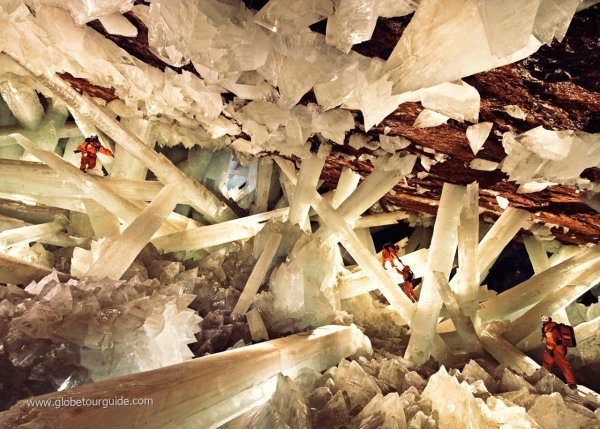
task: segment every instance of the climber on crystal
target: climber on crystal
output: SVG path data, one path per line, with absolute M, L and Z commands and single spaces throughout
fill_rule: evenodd
M 382 265 L 385 270 L 386 268 L 386 262 L 389 261 L 391 266 L 396 268 L 396 270 L 400 273 L 394 261 L 399 261 L 398 254 L 399 246 L 391 243 L 386 243 L 383 245 L 382 256 Z
M 414 292 L 414 274 L 408 265 L 406 265 L 399 259 L 398 254 L 399 246 L 387 243 L 383 245 L 382 256 L 382 265 L 385 270 L 386 268 L 386 262 L 390 262 L 391 266 L 395 268 L 398 273 L 402 276 L 404 281 L 401 288 L 411 301 L 416 302 L 417 298 Z M 395 261 L 398 261 L 402 267 L 401 271 Z
M 97 156 L 97 152 L 110 156 L 114 156 L 111 150 L 103 147 L 100 142 L 97 136 L 93 135 L 86 138 L 85 141 L 80 144 L 74 152 L 75 153 L 81 153 L 81 159 L 80 170 L 84 172 L 88 169 L 92 169 L 96 166 Z
M 543 357 L 543 366 L 546 370 L 550 371 L 554 363 L 557 364 L 563 373 L 568 385 L 572 390 L 577 388 L 576 380 L 566 356 L 567 352 L 566 346 L 562 344 L 558 323 L 552 321 L 552 318 L 548 316 L 541 316 L 542 326 L 542 335 L 546 342 L 546 346 Z

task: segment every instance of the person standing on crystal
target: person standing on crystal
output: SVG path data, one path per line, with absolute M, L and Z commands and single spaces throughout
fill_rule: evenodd
M 542 335 L 546 342 L 546 346 L 543 357 L 543 366 L 546 370 L 550 371 L 555 362 L 557 364 L 563 373 L 568 385 L 572 389 L 576 389 L 577 387 L 576 381 L 572 370 L 566 356 L 567 350 L 561 341 L 561 335 L 558 324 L 552 321 L 552 318 L 548 316 L 541 316 L 542 326 Z
M 383 245 L 382 256 L 382 265 L 384 269 L 387 269 L 385 263 L 389 261 L 391 266 L 395 268 L 398 273 L 402 276 L 404 281 L 402 287 L 404 292 L 412 302 L 416 302 L 417 298 L 414 292 L 414 274 L 408 265 L 403 264 L 398 255 L 399 246 L 389 243 Z M 402 269 L 394 262 L 397 261 L 402 265 Z
M 91 169 L 95 168 L 97 159 L 97 153 L 99 152 L 106 155 L 114 157 L 112 151 L 102 146 L 97 136 L 96 135 L 92 135 L 86 138 L 85 141 L 80 144 L 74 152 L 75 153 L 81 153 L 81 157 L 80 170 L 85 173 L 87 169 Z

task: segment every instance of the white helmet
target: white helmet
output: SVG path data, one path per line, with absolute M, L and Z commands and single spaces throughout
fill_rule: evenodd
M 545 315 L 541 316 L 541 319 L 542 323 L 546 323 L 551 321 L 552 320 L 551 317 L 547 316 L 548 315 Z

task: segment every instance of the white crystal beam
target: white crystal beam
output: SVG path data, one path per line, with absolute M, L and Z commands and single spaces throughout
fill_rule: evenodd
M 348 167 L 343 167 L 331 202 L 334 209 L 337 209 L 354 191 L 357 187 L 359 183 L 361 176 Z
M 458 232 L 458 251 L 459 269 L 456 275 L 458 279 L 453 289 L 460 306 L 465 309 L 467 314 L 473 316 L 477 308 L 478 300 L 479 276 L 478 265 L 479 221 L 479 207 L 478 203 L 479 195 L 479 187 L 477 181 L 466 187 L 465 201 L 461 214 Z
M 111 176 L 118 177 L 141 180 L 145 180 L 147 173 L 147 166 L 126 150 L 123 146 L 117 145 L 115 152 L 115 156 L 111 171 Z M 153 134 L 153 125 L 151 121 L 143 119 L 123 119 L 121 122 L 122 126 L 132 134 L 138 137 L 140 141 L 150 148 L 154 148 L 155 142 Z
M 122 234 L 103 247 L 98 258 L 86 273 L 85 276 L 100 278 L 108 277 L 118 281 L 134 260 L 175 207 L 180 196 L 181 189 L 175 184 L 171 184 L 164 187 L 156 197 L 125 230 Z
M 86 191 L 82 190 L 72 183 L 65 181 L 63 177 L 47 165 L 35 162 L 0 159 L 0 167 L 3 179 L 0 183 L 0 192 L 12 192 L 24 195 L 29 195 L 55 197 L 67 197 L 88 198 Z M 90 175 L 90 180 L 102 181 L 112 189 L 126 199 L 133 200 L 150 201 L 162 189 L 163 184 L 157 181 L 147 181 L 110 177 L 97 177 Z M 187 201 L 182 198 L 182 203 Z
M 397 221 L 407 219 L 411 216 L 408 213 L 400 211 L 394 211 L 396 212 L 381 213 L 379 214 L 362 216 L 356 221 L 355 226 L 357 228 L 368 228 L 387 225 L 394 225 L 398 223 Z
M 153 404 L 149 406 L 114 406 L 109 413 L 101 407 L 68 407 L 60 409 L 52 407 L 40 408 L 26 407 L 24 400 L 0 415 L 0 427 L 10 427 L 13 421 L 26 421 L 34 427 L 55 427 L 56 421 L 69 422 L 69 428 L 101 428 L 128 429 L 136 427 L 154 429 L 169 427 L 186 428 L 216 428 L 269 398 L 275 390 L 277 375 L 281 373 L 294 378 L 301 367 L 306 367 L 318 371 L 323 371 L 337 364 L 342 359 L 356 353 L 369 340 L 354 326 L 324 326 L 309 332 L 230 350 L 158 369 L 97 382 L 70 389 L 68 394 L 75 398 L 83 398 L 100 401 L 107 398 L 152 398 Z M 55 401 L 64 396 L 64 392 L 55 392 L 35 398 Z
M 540 367 L 534 360 L 525 355 L 497 332 L 497 327 L 491 326 L 483 330 L 480 336 L 481 343 L 486 351 L 496 359 L 501 364 L 519 373 L 523 373 L 530 376 L 534 374 Z
M 541 241 L 532 236 L 523 236 L 523 241 L 532 265 L 535 274 L 538 274 L 542 272 L 551 267 L 551 263 L 543 246 Z
M 239 240 L 247 239 L 254 236 L 263 228 L 266 221 L 272 219 L 280 219 L 284 222 L 287 218 L 289 208 L 279 209 L 213 225 L 203 226 L 171 234 L 158 237 L 152 240 L 152 244 L 166 252 L 173 252 L 183 250 L 190 250 L 206 248 Z
M 0 232 L 0 251 L 4 249 L 15 245 L 37 241 L 46 236 L 52 235 L 65 229 L 65 222 L 59 220 L 48 223 L 21 227 Z
M 53 169 L 79 187 L 83 192 L 87 192 L 89 196 L 105 207 L 121 219 L 127 222 L 131 222 L 136 218 L 140 211 L 136 206 L 116 193 L 106 186 L 95 180 L 92 176 L 82 172 L 81 171 L 53 153 L 39 149 L 34 143 L 21 135 L 13 135 L 17 142 L 28 151 L 44 162 Z
M 483 322 L 493 319 L 501 318 L 522 309 L 535 304 L 546 296 L 555 292 L 574 281 L 589 281 L 595 278 L 597 272 L 600 268 L 600 247 L 596 245 L 583 250 L 574 256 L 536 275 L 514 287 L 483 303 L 484 307 L 477 313 Z
M 164 183 L 177 183 L 184 191 L 185 198 L 189 200 L 191 206 L 204 216 L 208 220 L 216 223 L 236 218 L 235 213 L 207 189 L 183 173 L 165 157 L 148 147 L 134 135 L 125 129 L 108 113 L 85 94 L 80 94 L 67 83 L 53 74 L 41 75 L 36 75 L 32 70 L 10 54 L 6 54 L 30 73 L 33 78 L 53 92 L 60 99 L 82 116 L 90 121 L 154 172 L 157 178 Z
M 297 183 L 293 199 L 291 203 L 289 215 L 289 221 L 293 224 L 298 224 L 301 228 L 306 229 L 306 224 L 307 218 L 310 208 L 310 202 L 311 191 L 315 190 L 323 167 L 325 162 L 325 157 L 321 157 L 314 155 L 309 158 L 303 160 L 299 171 Z
M 273 161 L 268 158 L 260 158 L 258 166 L 258 172 L 256 190 L 255 213 L 262 213 L 267 211 L 268 207 L 268 201 L 271 185 L 271 178 L 273 171 Z
M 278 233 L 273 233 L 268 238 L 262 253 L 258 259 L 234 308 L 231 315 L 240 315 L 246 313 L 263 281 L 276 253 L 282 238 L 282 235 Z
M 442 272 L 447 277 L 449 276 L 454 260 L 458 242 L 458 225 L 464 197 L 465 187 L 445 183 L 443 187 L 432 238 L 428 256 L 428 269 L 423 280 L 423 285 L 411 327 L 411 337 L 404 357 L 416 363 L 424 363 L 429 357 L 432 351 L 434 337 L 436 332 L 437 320 L 443 303 L 435 284 L 432 273 L 436 271 Z

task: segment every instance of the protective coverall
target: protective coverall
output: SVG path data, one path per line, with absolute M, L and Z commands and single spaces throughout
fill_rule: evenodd
M 416 302 L 417 298 L 414 292 L 413 280 L 414 275 L 411 275 L 411 268 L 406 264 L 400 272 L 404 278 L 404 282 L 402 288 L 404 292 L 411 300 L 411 301 Z
M 97 152 L 110 156 L 114 156 L 111 150 L 103 147 L 99 141 L 95 140 L 90 142 L 89 141 L 85 141 L 80 144 L 74 152 L 77 153 L 81 153 L 81 157 L 80 170 L 84 172 L 88 169 L 92 169 L 96 166 L 97 156 Z
M 557 364 L 563 373 L 568 385 L 576 385 L 576 381 L 570 365 L 566 356 L 567 352 L 567 348 L 561 344 L 561 338 L 557 323 L 551 321 L 544 324 L 542 330 L 546 344 L 546 348 L 543 357 L 543 366 L 546 370 L 550 371 L 554 363 Z

